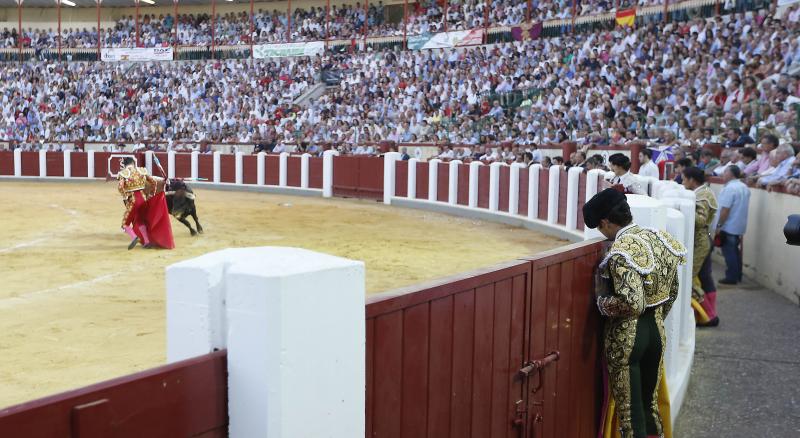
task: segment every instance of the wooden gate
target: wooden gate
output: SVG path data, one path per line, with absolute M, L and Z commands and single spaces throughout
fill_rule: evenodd
M 596 432 L 598 425 L 600 384 L 598 339 L 601 327 L 593 304 L 592 272 L 602 248 L 599 242 L 588 242 L 554 250 L 531 259 L 512 262 L 450 278 L 422 288 L 408 288 L 369 299 L 366 310 L 367 326 L 367 437 L 506 438 L 514 437 L 583 438 Z

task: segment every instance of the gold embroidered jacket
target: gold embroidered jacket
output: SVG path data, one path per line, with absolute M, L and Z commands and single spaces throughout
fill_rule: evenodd
M 119 172 L 118 177 L 119 184 L 118 185 L 119 192 L 124 195 L 128 193 L 145 189 L 150 179 L 147 170 L 144 168 L 132 166 L 128 166 Z
M 694 244 L 693 263 L 693 277 L 698 275 L 706 258 L 711 251 L 711 246 L 709 234 L 709 229 L 715 217 L 718 206 L 716 198 L 713 192 L 706 183 L 695 190 L 696 199 L 695 212 Z
M 664 306 L 664 317 L 668 313 L 678 294 L 678 280 L 677 267 L 685 262 L 686 250 L 683 245 L 666 232 L 649 229 L 633 224 L 620 230 L 613 244 L 600 266 L 603 277 L 611 279 L 613 284 L 611 293 L 598 298 L 597 305 L 602 315 L 619 318 L 635 318 L 642 314 L 647 307 Z

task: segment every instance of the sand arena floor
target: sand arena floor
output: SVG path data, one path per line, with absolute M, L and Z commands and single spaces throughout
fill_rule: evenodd
M 526 230 L 421 211 L 393 208 L 369 201 L 294 197 L 197 189 L 199 217 L 206 234 L 193 238 L 182 224 L 172 220 L 177 248 L 172 251 L 135 249 L 127 252 L 128 237 L 119 229 L 123 208 L 114 183 L 23 183 L 0 181 L 0 364 L 0 407 L 160 365 L 165 361 L 165 266 L 221 248 L 252 246 L 297 246 L 366 262 L 368 293 L 375 293 L 473 269 L 560 246 L 563 241 Z

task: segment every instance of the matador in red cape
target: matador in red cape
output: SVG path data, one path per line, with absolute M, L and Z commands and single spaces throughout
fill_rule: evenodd
M 118 189 L 123 198 L 126 209 L 122 222 L 122 228 L 132 239 L 127 249 L 133 249 L 140 241 L 146 249 L 157 247 L 168 249 L 174 249 L 174 242 L 169 215 L 163 190 L 159 190 L 159 183 L 154 177 L 150 176 L 145 168 L 136 167 L 133 158 L 126 157 L 121 160 L 121 169 L 118 175 Z

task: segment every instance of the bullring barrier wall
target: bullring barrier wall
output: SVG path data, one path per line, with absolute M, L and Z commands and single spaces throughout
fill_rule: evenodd
M 524 259 L 428 284 L 371 296 L 366 304 L 365 357 L 366 394 L 364 404 L 366 436 L 498 436 L 584 437 L 599 426 L 599 336 L 602 328 L 593 303 L 592 272 L 603 252 L 602 242 L 590 240 Z M 339 157 L 328 151 L 323 158 L 284 155 L 160 154 L 136 154 L 137 161 L 152 170 L 159 160 L 169 176 L 209 179 L 208 188 L 284 190 L 320 196 L 347 196 L 378 200 L 395 205 L 438 210 L 529 227 L 576 242 L 592 236 L 591 230 L 581 231 L 580 205 L 597 190 L 602 173 L 518 166 L 402 161 L 392 152 L 383 159 L 364 157 Z M 0 175 L 55 179 L 105 177 L 110 153 L 13 152 L 0 152 Z M 666 323 L 669 347 L 664 357 L 675 419 L 688 381 L 694 344 L 694 319 L 689 308 L 687 270 L 682 269 L 681 295 Z M 650 181 L 650 191 L 661 200 L 635 196 L 629 197 L 637 222 L 669 231 L 690 245 L 694 206 L 693 194 L 678 187 Z M 81 424 L 131 423 L 123 405 L 111 400 L 115 414 L 74 416 L 76 406 L 67 401 L 52 410 L 53 422 L 73 428 Z M 27 411 L 24 405 L 0 412 L 0 430 Z M 224 342 L 206 346 L 192 353 L 201 354 L 217 349 L 232 349 L 229 336 Z M 99 385 L 98 398 L 117 386 L 113 383 Z M 194 402 L 188 400 L 169 407 L 180 412 Z M 228 355 L 229 378 L 239 373 Z M 50 401 L 75 400 L 72 392 Z

